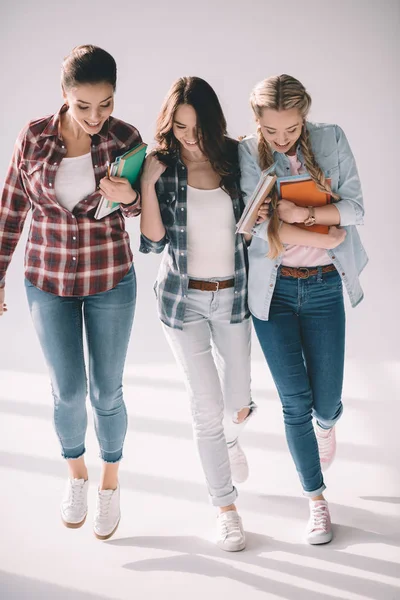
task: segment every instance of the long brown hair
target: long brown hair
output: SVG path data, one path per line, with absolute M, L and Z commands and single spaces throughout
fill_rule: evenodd
M 165 98 L 157 120 L 156 133 L 155 138 L 158 144 L 157 151 L 158 157 L 167 164 L 170 164 L 170 160 L 179 157 L 179 143 L 174 136 L 173 128 L 175 113 L 180 105 L 185 104 L 192 106 L 196 113 L 199 144 L 202 151 L 209 160 L 212 167 L 221 177 L 220 186 L 231 194 L 235 192 L 236 188 L 235 184 L 240 176 L 237 153 L 237 142 L 227 137 L 227 124 L 218 98 L 212 87 L 201 78 L 190 76 L 177 79 L 168 92 Z
M 311 106 L 311 98 L 300 81 L 286 74 L 278 76 L 273 76 L 258 83 L 251 92 L 250 103 L 256 118 L 260 118 L 264 109 L 269 109 L 280 111 L 294 108 L 298 110 L 303 120 L 302 130 L 298 141 L 304 157 L 305 166 L 309 174 L 320 190 L 330 193 L 335 200 L 339 199 L 338 195 L 332 192 L 323 172 L 316 161 L 311 145 L 306 124 L 306 119 Z M 270 250 L 268 254 L 269 258 L 276 258 L 283 250 L 283 246 L 279 236 L 280 223 L 277 208 L 277 204 L 279 200 L 275 187 L 271 197 L 270 211 L 271 216 L 268 226 L 268 237 Z M 258 131 L 258 151 L 261 170 L 269 168 L 274 162 L 273 155 L 270 145 L 265 139 L 259 126 Z

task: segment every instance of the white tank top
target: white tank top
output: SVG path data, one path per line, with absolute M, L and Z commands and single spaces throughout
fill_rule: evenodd
M 64 158 L 61 161 L 56 174 L 54 186 L 56 197 L 60 205 L 72 212 L 75 206 L 88 195 L 94 192 L 96 188 L 96 184 L 92 161 L 91 152 L 84 155 L 76 157 Z
M 187 233 L 188 255 L 188 276 L 205 279 L 230 277 L 234 275 L 235 235 L 235 220 L 232 201 L 229 195 L 220 188 L 209 190 L 201 190 L 187 185 Z

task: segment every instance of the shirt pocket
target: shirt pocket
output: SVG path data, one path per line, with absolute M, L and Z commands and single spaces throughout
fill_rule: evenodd
M 329 178 L 331 181 L 331 187 L 334 192 L 336 192 L 338 188 L 339 180 L 339 165 L 338 150 L 334 149 L 333 151 L 326 155 L 321 156 L 318 162 L 326 178 Z
M 43 161 L 33 160 L 22 160 L 20 167 L 23 178 L 28 185 L 29 190 L 34 193 L 35 196 L 37 196 L 40 188 L 42 188 L 43 183 L 44 163 Z

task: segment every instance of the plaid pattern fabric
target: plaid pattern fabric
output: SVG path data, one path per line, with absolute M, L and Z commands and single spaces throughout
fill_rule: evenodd
M 155 290 L 158 302 L 158 309 L 160 318 L 166 325 L 176 329 L 183 329 L 185 309 L 188 290 L 187 255 L 187 168 L 178 158 L 176 164 L 169 166 L 161 176 L 156 185 L 156 190 L 162 219 L 166 232 L 164 239 L 158 242 L 153 242 L 142 234 L 141 239 L 140 251 L 144 253 L 154 252 L 159 253 L 165 249 L 155 286 Z M 235 284 L 234 289 L 235 297 L 232 309 L 231 323 L 239 323 L 249 316 L 247 301 L 247 250 L 243 238 L 240 234 L 235 236 Z M 243 206 L 239 186 L 237 182 L 235 194 L 231 195 L 236 222 L 239 220 Z
M 55 176 L 59 165 L 67 151 L 59 132 L 60 114 L 68 108 L 64 105 L 56 115 L 31 122 L 22 131 L 17 140 L 12 159 L 6 178 L 0 204 L 0 287 L 4 287 L 6 271 L 20 236 L 28 212 L 32 207 L 32 222 L 25 253 L 25 275 L 31 283 L 42 290 L 61 296 L 87 296 L 114 288 L 128 271 L 132 262 L 132 255 L 122 213 L 127 217 L 140 215 L 140 198 L 134 205 L 117 211 L 98 221 L 94 219 L 94 213 L 101 196 L 98 186 L 101 178 L 106 175 L 107 163 L 141 142 L 140 134 L 134 127 L 111 116 L 99 134 L 92 137 L 91 153 L 96 183 L 96 190 L 76 205 L 72 213 L 58 204 L 54 189 Z

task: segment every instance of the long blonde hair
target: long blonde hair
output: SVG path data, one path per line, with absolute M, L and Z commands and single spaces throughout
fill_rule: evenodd
M 280 111 L 296 108 L 304 121 L 298 142 L 302 151 L 307 171 L 320 190 L 330 193 L 335 200 L 339 199 L 338 195 L 332 192 L 323 172 L 317 163 L 313 153 L 306 125 L 306 119 L 311 106 L 311 97 L 299 80 L 285 74 L 268 78 L 258 83 L 251 92 L 250 99 L 251 106 L 257 119 L 261 118 L 263 109 L 269 109 Z M 270 209 L 272 214 L 268 226 L 268 233 L 269 249 L 268 257 L 275 258 L 283 251 L 283 245 L 279 236 L 280 223 L 277 208 L 277 204 L 279 200 L 275 187 L 271 195 Z M 270 145 L 265 139 L 259 126 L 258 131 L 258 151 L 261 170 L 269 168 L 274 162 L 272 151 Z

